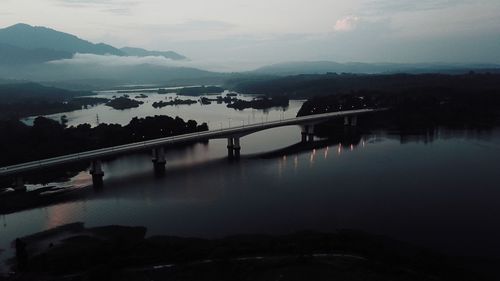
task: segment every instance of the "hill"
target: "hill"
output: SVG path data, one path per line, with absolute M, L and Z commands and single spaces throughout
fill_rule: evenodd
M 283 77 L 272 77 L 257 79 L 247 79 L 244 77 L 229 79 L 226 83 L 226 87 L 242 93 L 275 96 L 280 96 L 285 95 L 291 98 L 308 98 L 316 96 L 323 96 L 341 94 L 346 94 L 352 92 L 368 90 L 372 91 L 395 92 L 412 92 L 416 90 L 420 92 L 441 91 L 491 91 L 500 92 L 500 74 L 478 74 L 470 73 L 458 75 L 438 74 L 388 74 L 382 75 L 340 74 L 330 73 L 319 75 L 299 75 Z
M 72 54 L 68 52 L 42 48 L 34 49 L 27 49 L 6 44 L 0 43 L 0 64 L 9 65 L 19 65 L 37 63 L 41 63 L 54 60 L 64 59 L 68 59 L 72 57 Z
M 102 55 L 109 54 L 121 56 L 125 55 L 123 52 L 111 46 L 102 43 L 94 44 L 88 41 L 81 39 L 76 36 L 44 27 L 36 27 L 21 23 L 0 30 L 0 43 L 31 50 L 36 49 L 47 49 L 66 52 L 71 54 L 78 53 L 86 53 Z
M 35 83 L 16 83 L 12 84 L 0 84 L 0 104 L 10 104 L 14 102 L 18 102 L 28 100 L 34 101 L 38 100 L 51 101 L 64 101 L 75 97 L 82 96 L 91 95 L 91 92 L 84 92 L 70 91 L 58 88 L 45 86 Z
M 360 63 L 356 62 L 350 63 L 340 63 L 328 61 L 310 61 L 306 62 L 288 62 L 275 64 L 262 67 L 252 71 L 257 74 L 280 75 L 285 76 L 289 75 L 310 74 L 341 73 L 368 74 L 411 73 L 411 74 L 432 73 L 439 73 L 454 74 L 463 73 L 472 70 L 478 72 L 499 71 L 500 66 L 493 64 L 456 64 L 424 63 L 415 64 L 405 63 Z
M 58 31 L 50 28 L 20 23 L 12 26 L 0 29 L 0 64 L 7 65 L 36 64 L 55 60 L 71 58 L 75 53 L 85 54 L 146 57 L 147 56 L 160 56 L 174 60 L 183 60 L 187 58 L 173 51 L 151 51 L 139 48 L 126 47 L 121 49 L 102 43 L 95 44 L 80 38 L 74 35 Z
M 98 104 L 107 102 L 107 99 L 91 97 L 85 97 L 93 94 L 91 92 L 75 91 L 70 91 L 58 88 L 45 86 L 35 83 L 12 83 L 10 84 L 0 84 L 0 120 L 16 119 L 28 116 L 37 115 L 44 115 L 70 111 L 80 109 L 87 106 L 92 106 Z

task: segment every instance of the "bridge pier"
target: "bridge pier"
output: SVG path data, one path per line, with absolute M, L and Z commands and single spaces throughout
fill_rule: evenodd
M 357 115 L 355 115 L 351 117 L 351 124 L 349 125 L 353 126 L 357 126 Z
M 26 191 L 26 185 L 25 187 L 24 179 L 20 176 L 19 176 L 15 178 L 14 186 L 14 190 L 17 191 Z
M 344 119 L 344 125 L 347 126 L 353 126 L 353 127 L 357 126 L 357 115 L 352 115 L 354 116 L 345 116 Z
M 307 142 L 308 131 L 309 129 L 309 125 L 306 125 L 302 127 L 301 136 L 301 142 L 303 143 Z
M 92 176 L 92 180 L 94 188 L 95 187 L 102 187 L 103 183 L 103 179 L 104 173 L 102 169 L 102 164 L 101 160 L 95 160 L 91 162 L 90 173 Z
M 228 142 L 227 146 L 228 152 L 228 157 L 229 159 L 233 159 L 234 157 L 234 139 L 231 137 L 230 136 L 227 140 Z
M 314 127 L 313 125 L 309 125 L 308 127 L 307 136 L 307 141 L 309 142 L 313 142 L 314 140 Z
M 165 151 L 163 147 L 158 147 L 160 148 L 154 148 L 152 151 L 152 160 L 154 167 L 155 172 L 164 172 L 165 170 L 166 160 L 165 155 Z
M 240 157 L 241 146 L 240 145 L 240 139 L 239 137 L 235 137 L 233 140 L 234 144 L 234 157 L 237 159 L 241 158 Z
M 302 131 L 301 134 L 301 142 L 303 143 L 307 142 L 307 133 L 306 131 Z

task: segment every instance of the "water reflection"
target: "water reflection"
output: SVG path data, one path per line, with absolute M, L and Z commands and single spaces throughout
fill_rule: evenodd
M 178 97 L 182 99 L 198 99 L 202 97 L 180 96 L 173 94 L 157 94 L 146 91 L 142 92 L 139 91 L 134 94 L 145 94 L 148 98 L 141 99 L 145 103 L 136 108 L 124 110 L 116 110 L 104 105 L 100 105 L 70 112 L 60 113 L 46 116 L 59 122 L 62 115 L 66 115 L 68 120 L 68 126 L 76 126 L 80 124 L 87 123 L 95 126 L 99 123 L 119 124 L 124 125 L 128 124 L 133 117 L 137 117 L 141 118 L 154 115 L 167 115 L 173 117 L 178 116 L 186 120 L 194 120 L 200 123 L 207 122 L 210 129 L 220 129 L 238 126 L 260 123 L 267 121 L 279 120 L 296 117 L 297 113 L 304 101 L 292 100 L 287 108 L 272 108 L 264 110 L 247 109 L 243 110 L 238 110 L 227 108 L 226 104 L 221 104 L 213 103 L 209 105 L 204 105 L 200 103 L 189 105 L 168 106 L 163 108 L 156 108 L 152 107 L 152 103 L 174 98 Z M 114 96 L 122 96 L 115 91 L 102 91 L 97 93 L 95 97 L 102 97 L 110 99 Z M 238 99 L 251 100 L 254 96 L 238 94 Z M 23 119 L 26 124 L 32 124 L 36 116 Z M 228 94 L 226 92 L 221 95 Z
M 53 206 L 49 208 L 45 208 L 46 214 L 46 224 L 44 229 L 51 229 L 65 224 L 69 221 L 78 221 L 81 216 L 80 215 L 81 209 L 81 205 L 85 203 L 85 201 L 82 201 L 78 203 L 70 203 L 58 204 Z
M 226 144 L 224 140 L 210 141 L 208 145 L 200 144 L 190 148 L 167 151 L 167 171 L 162 178 L 153 178 L 149 154 L 141 154 L 116 159 L 105 166 L 107 177 L 103 192 L 90 194 L 71 202 L 17 213 L 4 216 L 0 248 L 5 248 L 14 238 L 65 223 L 84 221 L 89 227 L 112 224 L 148 226 L 148 235 L 163 234 L 186 236 L 218 237 L 238 233 L 284 233 L 306 229 L 333 231 L 340 228 L 353 228 L 386 235 L 453 253 L 477 255 L 487 254 L 498 255 L 500 227 L 496 220 L 500 214 L 498 203 L 500 199 L 498 168 L 500 164 L 500 132 L 496 131 L 485 138 L 441 135 L 444 139 L 434 139 L 432 147 L 421 141 L 402 143 L 398 136 L 380 132 L 374 135 L 361 136 L 354 141 L 333 140 L 293 147 L 300 139 L 300 128 L 288 127 L 248 136 L 242 139 L 242 159 L 239 163 L 226 161 Z M 254 153 L 259 153 L 290 146 L 294 148 L 267 158 L 261 155 L 250 157 Z M 85 182 L 85 175 L 78 175 L 76 180 Z

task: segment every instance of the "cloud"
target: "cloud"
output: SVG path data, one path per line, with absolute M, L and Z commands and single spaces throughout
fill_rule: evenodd
M 53 0 L 62 6 L 66 6 L 80 8 L 97 8 L 104 12 L 120 15 L 129 14 L 133 6 L 140 4 L 140 1 L 130 0 L 125 1 L 111 0 Z
M 357 25 L 360 20 L 360 18 L 356 16 L 348 16 L 341 19 L 337 20 L 335 26 L 334 25 L 334 30 L 340 32 L 345 32 L 354 30 L 357 26 Z
M 48 62 L 49 65 L 88 67 L 108 68 L 148 65 L 163 67 L 184 67 L 195 68 L 212 71 L 226 72 L 230 72 L 245 69 L 250 69 L 256 66 L 251 62 L 253 61 L 228 59 L 223 62 L 216 59 L 201 59 L 176 61 L 159 56 L 149 56 L 145 57 L 127 56 L 104 55 L 86 54 L 81 54 L 77 53 L 70 59 L 65 59 Z
M 117 66 L 130 66 L 146 64 L 154 65 L 167 66 L 179 66 L 183 63 L 180 63 L 164 57 L 149 56 L 145 57 L 127 56 L 102 55 L 88 54 L 83 54 L 77 53 L 70 59 L 65 59 L 48 62 L 51 64 L 67 64 L 90 65 Z

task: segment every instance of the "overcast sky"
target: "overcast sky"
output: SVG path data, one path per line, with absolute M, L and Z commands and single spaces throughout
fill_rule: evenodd
M 243 68 L 261 64 L 285 61 L 320 60 L 375 62 L 481 62 L 500 63 L 500 0 L 290 0 L 83 0 L 0 0 L 0 26 L 5 27 L 19 22 L 48 27 L 73 34 L 93 42 L 104 42 L 118 47 L 132 46 L 161 50 L 174 50 L 195 60 L 224 65 L 229 63 Z

